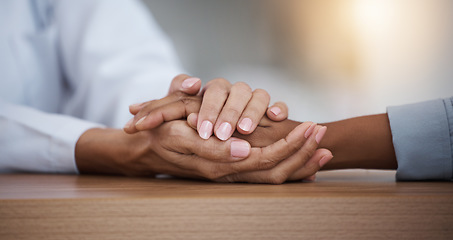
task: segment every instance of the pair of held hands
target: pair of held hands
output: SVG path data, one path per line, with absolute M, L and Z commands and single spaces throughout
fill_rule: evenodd
M 332 158 L 331 151 L 317 148 L 327 129 L 312 122 L 298 123 L 287 119 L 287 108 L 285 104 L 277 103 L 268 109 L 270 98 L 266 91 L 259 89 L 252 91 L 246 83 L 231 84 L 223 79 L 211 80 L 200 92 L 201 84 L 200 79 L 181 74 L 173 79 L 168 95 L 164 98 L 130 106 L 130 112 L 135 116 L 123 127 L 125 132 L 134 135 L 138 134 L 148 140 L 138 155 L 123 169 L 123 173 L 129 175 L 145 175 L 163 173 L 181 177 L 207 179 L 220 182 L 244 182 L 280 184 L 286 181 L 299 180 L 313 180 L 317 171 Z M 211 137 L 214 132 L 217 137 Z

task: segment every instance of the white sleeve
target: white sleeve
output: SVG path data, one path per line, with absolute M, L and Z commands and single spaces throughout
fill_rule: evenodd
M 178 74 L 183 73 L 171 43 L 163 33 L 146 8 L 139 1 L 121 0 L 101 0 L 97 1 L 87 0 L 67 0 L 58 2 L 54 13 L 58 24 L 63 71 L 73 93 L 64 104 L 63 110 L 65 114 L 104 124 L 110 127 L 122 127 L 131 117 L 127 107 L 131 104 L 164 97 L 167 93 L 172 78 Z
M 100 127 L 100 125 L 67 116 L 46 113 L 24 106 L 7 103 L 0 99 L 0 168 L 0 172 L 35 172 L 58 173 L 77 173 L 77 169 L 75 164 L 74 153 L 76 142 L 82 133 L 91 128 Z
M 162 97 L 167 93 L 172 77 L 182 72 L 171 44 L 151 18 L 145 7 L 136 1 L 120 0 L 77 0 L 54 1 L 54 14 L 57 31 L 57 46 L 60 66 L 66 86 L 71 91 L 60 99 L 54 99 L 61 102 L 59 114 L 51 114 L 21 105 L 0 101 L 0 172 L 22 171 L 60 173 L 77 173 L 74 157 L 75 145 L 81 134 L 90 128 L 102 126 L 121 127 L 131 116 L 128 111 L 128 104 Z

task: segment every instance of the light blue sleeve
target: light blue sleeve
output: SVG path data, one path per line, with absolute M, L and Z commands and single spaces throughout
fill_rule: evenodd
M 390 123 L 392 133 L 393 143 L 398 164 L 396 179 L 400 181 L 423 180 L 439 180 L 452 181 L 453 169 L 453 97 L 451 98 L 434 100 L 408 105 L 388 107 L 387 111 Z

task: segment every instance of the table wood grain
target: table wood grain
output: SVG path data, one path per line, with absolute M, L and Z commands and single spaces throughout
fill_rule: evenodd
M 393 171 L 357 171 L 336 171 L 319 173 L 316 181 L 312 183 L 297 182 L 280 185 L 240 184 L 222 184 L 200 181 L 169 179 L 134 178 L 110 176 L 95 176 L 16 174 L 0 175 L 0 239 L 453 239 L 453 182 L 395 182 Z

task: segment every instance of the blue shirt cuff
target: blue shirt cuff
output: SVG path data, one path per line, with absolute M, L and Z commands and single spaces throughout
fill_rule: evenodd
M 426 101 L 419 103 L 400 106 L 388 107 L 387 111 L 391 128 L 394 148 L 398 164 L 396 179 L 405 181 L 412 180 L 446 180 L 451 181 L 453 173 L 453 155 L 452 150 L 453 138 L 453 98 Z

